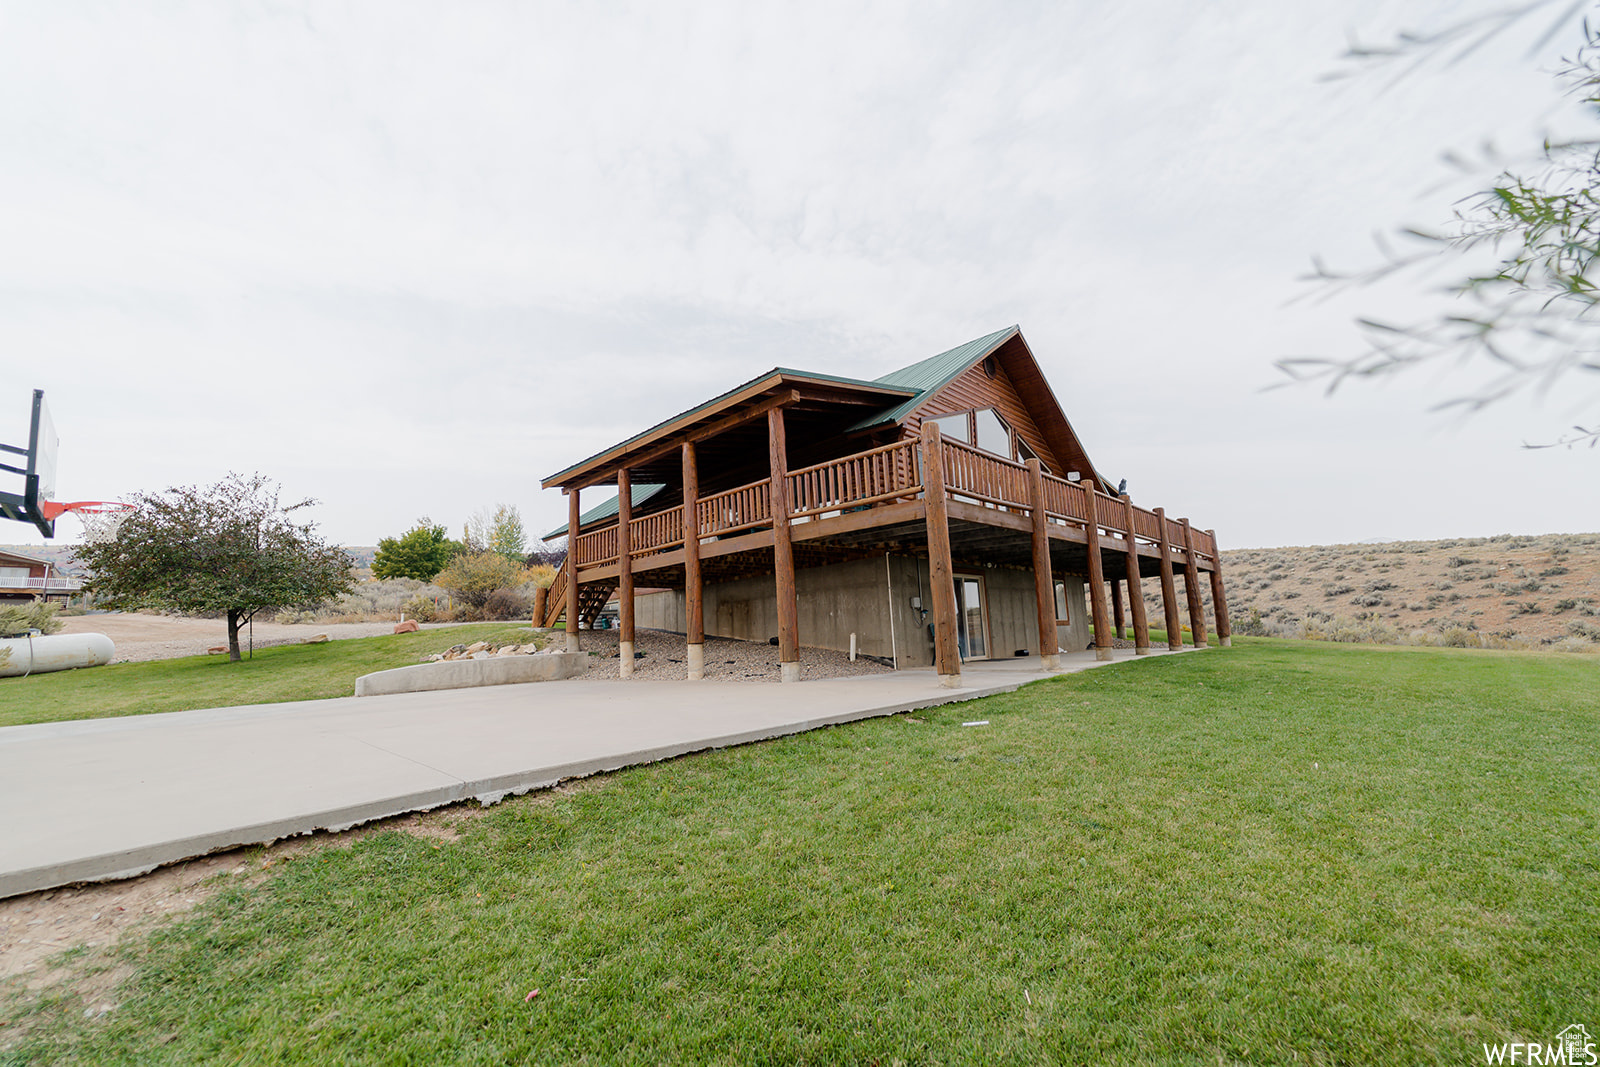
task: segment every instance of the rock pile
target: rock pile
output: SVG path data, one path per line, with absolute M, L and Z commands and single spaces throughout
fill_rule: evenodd
M 495 646 L 482 640 L 469 645 L 456 645 L 442 653 L 436 653 L 425 657 L 425 662 L 434 662 L 447 660 L 484 659 L 499 656 L 524 655 L 540 654 L 541 650 L 536 643 Z

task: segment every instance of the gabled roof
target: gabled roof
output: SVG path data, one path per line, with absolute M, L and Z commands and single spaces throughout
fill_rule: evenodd
M 972 366 L 992 353 L 1021 330 L 1018 325 L 1013 325 L 882 376 L 875 382 L 917 390 L 910 398 L 892 407 L 868 416 L 851 427 L 851 432 L 902 420 L 938 391 Z
M 580 514 L 579 523 L 579 531 L 592 523 L 615 517 L 619 511 L 619 496 L 613 496 L 606 501 Z M 633 509 L 654 496 L 666 487 L 662 484 L 636 484 L 631 487 L 630 495 Z M 553 538 L 566 536 L 568 532 L 568 523 L 564 523 L 541 536 L 541 540 L 549 540 Z
M 19 553 L 5 550 L 0 550 L 0 560 L 9 560 L 22 561 L 32 564 L 50 566 L 50 561 L 48 560 Z

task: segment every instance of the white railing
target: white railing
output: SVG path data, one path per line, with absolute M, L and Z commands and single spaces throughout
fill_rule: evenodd
M 63 578 L 38 578 L 30 577 L 24 578 L 0 576 L 0 589 L 24 589 L 29 590 L 75 592 L 82 588 L 82 583 L 79 579 Z

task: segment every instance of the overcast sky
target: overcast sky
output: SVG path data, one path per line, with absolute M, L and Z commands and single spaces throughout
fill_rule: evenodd
M 1427 413 L 1466 383 L 1460 368 L 1322 395 L 1313 388 L 1270 391 L 1277 357 L 1357 353 L 1354 314 L 1414 318 L 1432 281 L 1320 303 L 1302 277 L 1315 254 L 1347 267 L 1373 263 L 1373 233 L 1449 217 L 1440 153 L 1493 141 L 1512 152 L 1574 122 L 1523 33 L 1447 69 L 1328 83 L 1351 33 L 1371 40 L 1457 18 L 1470 4 L 1391 2 L 849 4 L 231 3 L 0 3 L 0 442 L 23 442 L 31 388 L 45 388 L 61 438 L 59 497 L 102 499 L 257 470 L 282 482 L 286 498 L 318 497 L 322 532 L 342 544 L 372 544 L 427 515 L 456 531 L 474 509 L 516 504 L 534 533 L 565 521 L 561 494 L 539 490 L 540 478 L 778 364 L 867 379 L 1017 322 L 1100 471 L 1127 480 L 1135 501 L 1215 528 L 1224 547 L 1600 530 L 1600 451 L 1523 450 L 1587 414 L 1575 389 L 1462 420 Z M 30 527 L 6 522 L 0 542 L 41 543 Z

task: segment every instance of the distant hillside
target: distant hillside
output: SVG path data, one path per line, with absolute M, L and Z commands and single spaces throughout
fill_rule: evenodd
M 1600 534 L 1543 535 L 1223 551 L 1223 571 L 1234 632 L 1464 645 L 1594 646 L 1600 650 Z M 1159 584 L 1146 581 L 1147 605 L 1159 614 Z
M 74 544 L 44 546 L 34 545 L 0 545 L 0 551 L 11 552 L 51 562 L 64 575 L 81 576 L 84 570 L 78 565 L 74 555 Z M 345 550 L 354 560 L 356 569 L 370 568 L 377 546 L 344 546 Z

